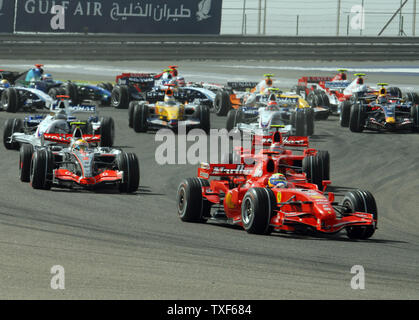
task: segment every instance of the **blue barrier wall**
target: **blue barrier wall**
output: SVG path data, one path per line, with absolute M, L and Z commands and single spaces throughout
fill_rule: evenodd
M 0 33 L 12 33 L 14 28 L 15 3 L 15 1 L 9 0 L 0 0 Z

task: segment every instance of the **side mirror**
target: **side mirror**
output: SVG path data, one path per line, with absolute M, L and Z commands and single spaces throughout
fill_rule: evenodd
M 323 188 L 323 192 L 325 192 L 328 186 L 331 185 L 332 182 L 329 180 L 323 180 L 322 182 Z

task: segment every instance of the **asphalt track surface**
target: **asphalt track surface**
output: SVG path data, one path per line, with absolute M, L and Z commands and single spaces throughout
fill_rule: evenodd
M 0 148 L 1 159 L 0 166 L 0 298 L 5 299 L 310 299 L 419 299 L 419 165 L 417 159 L 419 147 L 419 135 L 390 133 L 384 134 L 370 133 L 354 134 L 340 127 L 336 117 L 316 124 L 315 135 L 311 140 L 313 147 L 330 152 L 333 190 L 340 195 L 356 187 L 370 190 L 376 198 L 379 212 L 378 230 L 369 241 L 349 241 L 344 233 L 330 237 L 311 237 L 288 234 L 273 234 L 269 236 L 250 235 L 241 229 L 211 224 L 193 224 L 181 222 L 176 213 L 176 190 L 181 179 L 196 176 L 197 165 L 173 165 L 159 166 L 155 161 L 155 150 L 158 145 L 153 134 L 137 134 L 127 127 L 127 110 L 115 110 L 109 107 L 101 109 L 101 114 L 112 116 L 116 122 L 116 145 L 139 155 L 141 170 L 141 188 L 133 196 L 110 191 L 90 192 L 55 189 L 51 191 L 35 191 L 28 185 L 18 181 L 18 153 Z M 57 67 L 50 72 L 62 78 L 112 81 L 118 70 L 159 70 L 172 62 L 116 62 L 107 72 L 108 63 L 98 61 L 96 71 L 84 72 L 90 64 L 69 71 L 60 65 L 65 62 L 43 62 Z M 212 81 L 223 82 L 228 78 L 257 80 L 270 69 L 234 68 L 232 63 L 198 62 L 179 62 L 182 72 L 194 81 L 203 75 Z M 390 81 L 394 84 L 414 86 L 417 77 L 401 74 L 370 74 L 369 82 Z M 51 268 L 54 264 L 65 267 L 65 290 L 55 291 L 50 288 Z M 362 265 L 365 270 L 365 290 L 353 290 L 350 285 L 353 265 Z M 293 81 L 302 75 L 327 73 L 298 70 L 280 70 L 276 77 Z M 24 69 L 31 61 L 0 61 L 0 66 Z M 212 128 L 224 127 L 225 119 L 212 115 Z M 0 116 L 1 124 L 13 115 L 2 112 Z M 310 64 L 295 62 L 286 65 L 304 66 Z

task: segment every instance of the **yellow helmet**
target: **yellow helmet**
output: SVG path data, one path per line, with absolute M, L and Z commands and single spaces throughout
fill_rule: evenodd
M 86 151 L 89 146 L 88 142 L 83 139 L 80 139 L 75 142 L 74 141 L 73 147 L 73 151 Z
M 1 85 L 2 85 L 7 88 L 11 85 L 10 84 L 8 80 L 4 79 L 0 81 Z

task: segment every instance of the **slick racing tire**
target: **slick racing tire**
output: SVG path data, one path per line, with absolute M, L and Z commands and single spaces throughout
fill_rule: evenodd
M 112 106 L 118 109 L 127 109 L 129 106 L 130 99 L 128 86 L 122 85 L 118 85 L 113 88 L 111 95 L 111 106 Z
M 304 158 L 302 164 L 303 170 L 306 174 L 308 182 L 317 185 L 318 189 L 322 190 L 323 186 L 322 184 L 323 180 L 329 180 L 330 176 L 330 154 L 326 151 L 320 151 L 314 156 L 308 156 Z
M 123 172 L 123 182 L 119 184 L 119 191 L 122 193 L 133 193 L 137 191 L 139 187 L 140 179 L 140 168 L 138 159 L 135 153 L 128 153 L 122 152 L 117 159 L 118 169 Z
M 23 121 L 20 119 L 7 119 L 5 123 L 3 133 L 3 143 L 6 149 L 11 150 L 19 150 L 20 146 L 19 142 L 9 142 L 10 137 L 15 133 L 18 132 L 23 132 Z
M 274 212 L 274 207 L 276 204 L 275 197 L 273 191 L 267 188 L 251 188 L 245 195 L 242 202 L 241 214 L 243 227 L 247 232 L 252 234 L 267 235 L 271 233 L 273 229 L 270 225 L 270 222 Z
M 341 127 L 349 127 L 350 119 L 351 107 L 352 105 L 350 101 L 344 101 L 341 108 L 340 117 L 340 123 Z
M 110 83 L 101 83 L 97 85 L 99 86 L 98 87 L 102 88 L 110 92 L 112 92 L 113 88 L 112 84 Z
M 69 82 L 65 84 L 64 83 L 63 87 L 65 94 L 70 97 L 68 98 L 71 100 L 72 104 L 77 105 L 81 103 L 81 97 L 79 96 L 78 89 L 77 85 L 71 82 Z
M 8 88 L 2 93 L 1 100 L 2 108 L 7 112 L 11 113 L 15 113 L 19 110 L 21 106 L 20 105 L 19 92 L 14 88 Z
M 415 92 L 408 92 L 404 94 L 403 99 L 406 102 L 411 102 L 413 104 L 419 104 L 419 95 Z
M 305 100 L 307 97 L 307 87 L 303 86 L 297 86 L 296 89 L 296 94 L 304 98 Z
M 231 101 L 230 100 L 230 96 L 228 92 L 224 90 L 220 90 L 222 91 L 218 91 L 214 100 L 214 112 L 219 116 L 226 116 L 228 112 L 228 111 L 232 109 Z
M 302 108 L 297 108 L 294 113 L 293 111 L 290 118 L 293 129 L 293 135 L 298 136 L 308 136 L 312 127 L 314 128 L 314 125 L 308 123 L 310 119 L 309 118 L 309 114 Z
M 411 108 L 410 112 L 411 112 L 412 127 L 412 131 L 415 132 L 419 132 L 419 105 L 413 105 Z
M 30 169 L 32 157 L 34 150 L 33 146 L 30 144 L 22 144 L 20 148 L 19 172 L 20 181 L 28 183 L 30 182 Z
M 357 103 L 353 104 L 351 108 L 350 113 L 349 127 L 352 132 L 356 132 L 358 133 L 363 132 L 365 124 L 366 115 L 365 110 L 363 106 Z
M 147 132 L 148 128 L 148 105 L 144 104 L 137 103 L 134 107 L 133 112 L 133 127 L 134 131 L 138 133 L 143 132 Z
M 236 127 L 238 123 L 242 123 L 244 119 L 243 120 L 244 116 L 243 111 L 242 111 L 239 109 L 231 109 L 228 113 L 227 115 L 226 126 L 227 131 L 230 132 Z
M 199 105 L 196 110 L 196 115 L 200 122 L 200 128 L 206 132 L 207 136 L 210 132 L 210 127 L 211 129 L 210 122 L 210 112 L 207 106 L 203 105 Z
M 402 92 L 400 88 L 396 87 L 390 87 L 387 89 L 387 93 L 391 95 L 392 97 L 401 98 L 402 98 Z
M 363 190 L 355 190 L 347 193 L 342 202 L 342 206 L 346 208 L 346 213 L 363 212 L 373 214 L 374 219 L 377 223 L 378 213 L 377 209 L 376 202 L 373 196 L 370 192 Z M 361 239 L 361 240 L 370 238 L 374 234 L 376 227 L 376 223 L 375 226 L 355 226 L 346 228 L 347 236 L 351 239 Z
M 59 88 L 51 88 L 50 90 L 49 88 L 48 94 L 53 100 L 57 100 L 57 96 L 62 94 L 60 93 L 62 93 Z
M 39 149 L 34 152 L 31 160 L 30 169 L 30 182 L 31 186 L 35 189 L 44 190 L 50 190 L 52 186 L 53 172 L 54 165 L 54 161 L 52 152 L 46 149 Z
M 205 217 L 210 217 L 210 212 L 211 206 L 207 200 L 203 198 L 202 193 L 202 188 L 210 186 L 208 180 L 197 178 L 187 178 L 181 182 L 178 188 L 177 195 L 177 209 L 178 215 L 182 221 L 187 222 L 204 222 L 206 221 Z
M 100 120 L 100 133 L 101 137 L 100 144 L 101 147 L 112 147 L 114 143 L 115 133 L 115 126 L 113 118 L 109 117 L 102 117 Z
M 129 128 L 133 128 L 133 123 L 134 109 L 137 103 L 137 101 L 132 101 L 129 103 L 128 114 L 128 124 Z
M 311 108 L 304 108 L 304 111 L 306 120 L 307 132 L 307 136 L 312 136 L 314 133 L 314 126 L 315 128 L 314 119 L 315 121 L 314 110 Z

